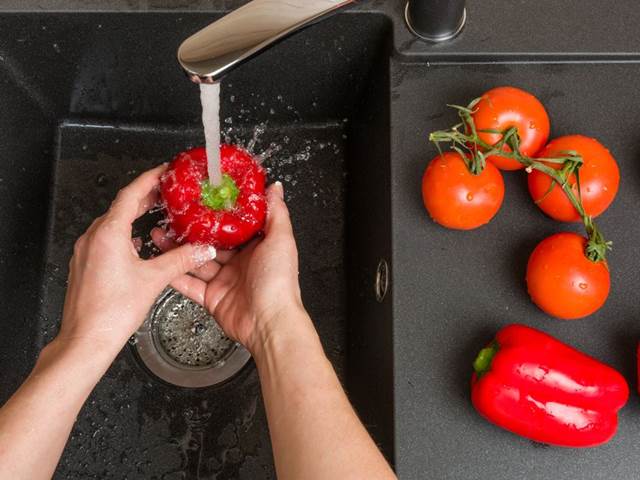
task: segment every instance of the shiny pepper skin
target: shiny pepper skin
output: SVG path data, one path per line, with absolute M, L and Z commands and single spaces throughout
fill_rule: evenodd
M 612 368 L 580 352 L 545 333 L 523 325 L 510 325 L 499 331 L 491 344 L 480 352 L 474 364 L 475 373 L 472 378 L 472 402 L 477 411 L 489 421 L 511 432 L 541 443 L 566 447 L 592 447 L 606 443 L 616 434 L 618 420 L 618 412 L 625 404 L 629 395 L 628 385 L 622 375 Z
M 208 182 L 206 149 L 201 147 L 177 154 L 161 181 L 161 196 L 166 208 L 168 222 L 179 243 L 185 242 L 210 244 L 219 249 L 232 249 L 247 242 L 263 229 L 266 216 L 265 184 L 266 178 L 265 171 L 248 152 L 234 145 L 221 145 L 220 150 L 221 171 L 234 190 L 233 204 L 217 209 L 211 208 L 203 203 L 204 181 Z

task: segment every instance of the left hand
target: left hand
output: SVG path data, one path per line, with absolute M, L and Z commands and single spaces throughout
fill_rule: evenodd
M 132 242 L 132 223 L 151 208 L 158 201 L 158 188 L 160 177 L 167 167 L 162 165 L 143 174 L 119 192 L 109 210 L 95 221 L 76 243 L 70 265 L 69 283 L 67 291 L 61 328 L 55 341 L 60 346 L 84 344 L 92 345 L 96 352 L 106 352 L 109 360 L 113 359 L 141 324 L 156 298 L 168 284 L 175 279 L 215 258 L 216 252 L 212 246 L 186 244 L 150 260 L 144 260 L 140 258 Z

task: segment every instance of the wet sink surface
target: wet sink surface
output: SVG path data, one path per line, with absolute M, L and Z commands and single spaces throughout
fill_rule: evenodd
M 401 33 L 401 9 L 374 0 L 302 32 L 232 73 L 223 83 L 222 124 L 230 139 L 265 155 L 270 178 L 284 181 L 300 250 L 302 291 L 326 350 L 361 417 L 402 478 L 634 479 L 640 469 L 637 395 L 633 394 L 621 416 L 620 434 L 604 447 L 580 451 L 544 447 L 499 430 L 478 417 L 468 400 L 471 363 L 478 349 L 502 326 L 517 321 L 543 329 L 618 368 L 633 386 L 635 341 L 638 335 L 636 304 L 639 226 L 628 219 L 640 199 L 639 127 L 638 63 L 476 64 L 431 65 L 421 60 L 481 45 L 484 32 L 471 22 L 462 38 L 440 50 L 418 45 Z M 117 190 L 143 171 L 203 141 L 197 90 L 170 60 L 183 37 L 210 22 L 212 14 L 175 11 L 160 13 L 33 13 L 0 15 L 0 291 L 6 300 L 0 339 L 0 399 L 6 399 L 28 372 L 43 344 L 55 334 L 60 317 L 72 242 L 108 205 Z M 599 223 L 616 245 L 610 258 L 613 291 L 605 309 L 580 322 L 560 322 L 544 316 L 528 301 L 523 280 L 527 256 L 540 239 L 565 227 L 546 219 L 529 201 L 524 174 L 507 174 L 505 205 L 489 226 L 465 234 L 441 229 L 428 219 L 420 200 L 419 179 L 436 150 L 427 143 L 427 131 L 446 127 L 456 119 L 446 103 L 464 103 L 492 86 L 515 84 L 536 93 L 550 110 L 553 134 L 581 133 L 598 137 L 618 159 L 624 176 L 618 198 Z M 127 345 L 83 408 L 55 478 L 275 479 L 265 416 L 255 366 L 249 363 L 234 380 L 215 388 L 194 390 L 171 387 L 150 376 Z M 391 290 L 380 304 L 374 299 L 374 277 L 380 259 L 391 264 Z M 149 221 L 136 225 L 135 233 L 145 237 Z M 499 58 L 490 48 L 481 59 Z M 391 50 L 392 31 L 400 54 Z
M 273 478 L 273 471 L 268 433 L 255 367 L 250 363 L 234 380 L 221 386 L 197 390 L 172 387 L 156 379 L 140 365 L 131 348 L 126 348 L 94 392 L 83 411 L 58 470 L 59 476 L 70 475 L 74 478 L 96 475 L 100 478 L 123 475 L 166 478 L 185 473 L 191 478 Z M 263 161 L 271 179 L 280 179 L 287 185 L 292 217 L 297 230 L 301 256 L 311 259 L 301 266 L 302 289 L 328 354 L 341 377 L 345 366 L 345 277 L 342 262 L 344 251 L 344 224 L 343 217 L 345 182 L 343 124 L 327 124 L 317 128 L 311 126 L 270 129 L 262 135 L 251 129 L 231 133 L 234 143 L 246 145 L 258 137 L 253 149 L 262 152 L 274 143 L 282 147 L 277 155 Z M 59 126 L 53 200 L 53 218 L 48 246 L 47 268 L 56 274 L 46 285 L 44 295 L 45 314 L 42 328 L 48 337 L 55 331 L 65 284 L 66 269 L 62 267 L 71 255 L 74 241 L 108 206 L 118 189 L 143 171 L 165 160 L 167 152 L 175 152 L 203 142 L 201 129 L 178 129 L 160 126 L 87 124 L 69 120 Z M 144 218 L 134 227 L 134 233 L 148 243 L 148 221 Z

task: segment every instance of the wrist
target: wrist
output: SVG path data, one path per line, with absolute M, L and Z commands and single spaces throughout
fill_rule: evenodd
M 303 306 L 299 304 L 286 307 L 258 319 L 252 340 L 249 344 L 248 348 L 256 362 L 260 362 L 264 357 L 275 354 L 291 345 L 306 345 L 312 348 L 316 346 L 321 349 L 320 341 L 312 321 Z
M 105 348 L 86 339 L 67 338 L 58 336 L 43 348 L 39 356 L 36 364 L 36 368 L 45 368 L 50 365 L 59 363 L 73 365 L 84 369 L 86 374 L 92 376 L 102 376 L 113 361 L 118 352 L 112 352 L 112 349 Z

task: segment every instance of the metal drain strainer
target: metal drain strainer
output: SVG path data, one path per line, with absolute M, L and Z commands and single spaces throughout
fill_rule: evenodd
M 221 383 L 235 374 L 246 364 L 250 357 L 249 353 L 243 347 L 227 337 L 213 318 L 201 307 L 173 289 L 169 288 L 159 297 L 144 323 L 135 336 L 135 346 L 139 356 L 152 373 L 164 380 L 175 385 L 186 387 L 203 387 Z
M 225 360 L 230 353 L 235 349 L 236 344 L 227 337 L 215 321 L 203 308 L 180 294 L 168 296 L 156 309 L 153 321 L 157 323 L 155 330 L 155 336 L 163 350 L 172 360 L 179 364 L 195 367 L 206 367 Z

